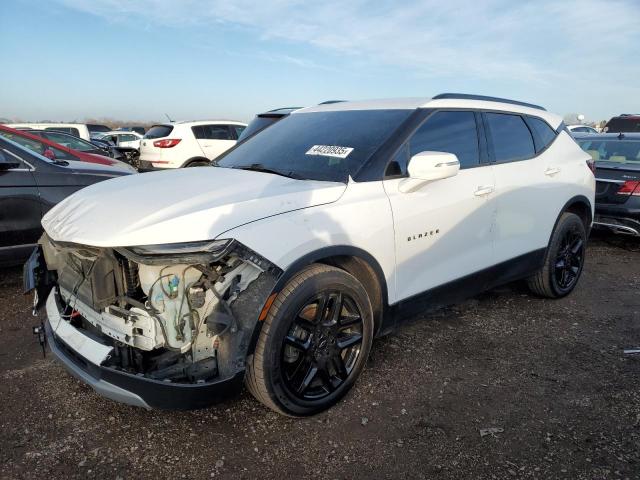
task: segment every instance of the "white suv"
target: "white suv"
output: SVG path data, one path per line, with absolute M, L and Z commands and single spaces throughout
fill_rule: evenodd
M 139 169 L 145 171 L 186 167 L 204 166 L 233 146 L 246 126 L 245 123 L 230 121 L 188 121 L 154 125 L 147 131 L 140 145 Z
M 555 299 L 573 291 L 583 269 L 587 236 L 592 223 L 595 185 L 590 156 L 568 135 L 560 118 L 539 107 L 508 100 L 445 93 L 434 98 L 338 103 L 297 110 L 218 159 L 217 166 L 161 173 L 115 179 L 87 187 L 58 204 L 42 220 L 46 233 L 26 268 L 28 286 L 38 289 L 36 308 L 46 303 L 46 332 L 51 349 L 72 372 L 107 397 L 138 406 L 181 409 L 206 406 L 238 390 L 244 381 L 254 396 L 273 410 L 295 416 L 311 415 L 331 406 L 349 390 L 363 369 L 374 337 L 390 331 L 398 320 L 517 279 L 527 279 L 534 294 Z

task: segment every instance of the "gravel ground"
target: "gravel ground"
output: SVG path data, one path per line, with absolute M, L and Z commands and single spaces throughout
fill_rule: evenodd
M 536 478 L 597 479 L 640 478 L 640 355 L 623 354 L 623 348 L 640 347 L 640 243 L 601 235 L 590 242 L 587 266 L 577 290 L 569 297 L 555 302 L 533 298 L 519 284 L 503 288 L 402 326 L 395 335 L 376 340 L 367 369 L 351 393 L 339 405 L 322 415 L 302 420 L 281 417 L 258 404 L 246 393 L 237 399 L 206 410 L 187 412 L 145 411 L 104 400 L 70 376 L 48 355 L 45 359 L 31 334 L 30 298 L 21 296 L 21 273 L 18 268 L 0 271 L 0 425 L 0 477 L 5 478 L 284 478 L 414 478 L 473 479 Z

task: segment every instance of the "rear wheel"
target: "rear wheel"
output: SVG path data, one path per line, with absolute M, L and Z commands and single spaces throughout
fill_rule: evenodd
M 373 334 L 373 319 L 370 301 L 364 288 L 357 279 L 343 270 L 323 265 L 314 265 L 298 273 L 278 295 L 271 308 L 263 326 L 254 355 L 249 359 L 246 383 L 252 394 L 265 405 L 278 412 L 294 416 L 306 416 L 320 412 L 332 406 L 347 393 L 363 369 L 370 350 Z
M 570 293 L 577 284 L 584 266 L 586 242 L 586 232 L 585 227 L 580 217 L 572 213 L 563 213 L 558 221 L 551 238 L 545 257 L 545 262 L 542 268 L 528 280 L 529 287 L 535 294 L 549 298 L 560 298 Z

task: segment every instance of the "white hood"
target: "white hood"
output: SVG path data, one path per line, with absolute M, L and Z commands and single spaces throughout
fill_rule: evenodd
M 64 200 L 49 211 L 42 220 L 43 228 L 53 240 L 102 247 L 128 246 L 173 243 L 214 239 L 227 230 L 256 220 L 290 211 L 333 202 L 339 199 L 347 186 L 342 183 L 317 181 L 295 180 L 273 174 L 224 168 L 200 167 L 132 175 L 101 182 L 82 189 Z

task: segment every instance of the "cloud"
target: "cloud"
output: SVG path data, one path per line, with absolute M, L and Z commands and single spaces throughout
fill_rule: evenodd
M 450 77 L 463 76 L 485 80 L 524 81 L 546 85 L 570 81 L 595 84 L 605 81 L 612 71 L 618 77 L 637 77 L 640 67 L 635 60 L 640 37 L 636 23 L 640 16 L 640 3 L 635 0 L 579 0 L 520 2 L 493 0 L 473 2 L 456 0 L 431 0 L 400 2 L 385 0 L 374 2 L 364 0 L 309 2 L 298 0 L 278 0 L 261 2 L 209 0 L 58 0 L 68 7 L 105 18 L 110 21 L 178 27 L 231 28 L 245 30 L 262 42 L 284 41 L 376 66 L 398 66 L 419 77 Z M 263 53 L 265 60 L 289 62 L 302 68 L 325 68 L 315 61 L 286 54 L 275 55 Z

